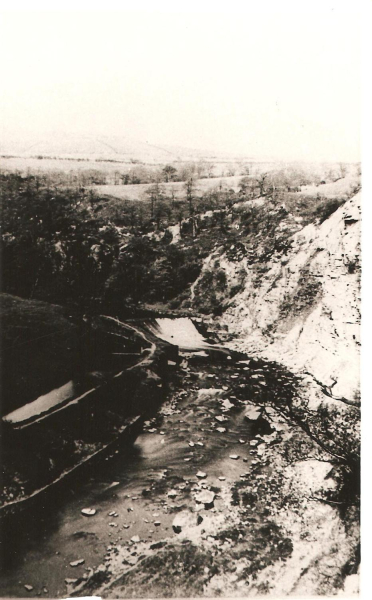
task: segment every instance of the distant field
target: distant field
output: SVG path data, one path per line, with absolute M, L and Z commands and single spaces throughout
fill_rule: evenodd
M 360 178 L 354 169 L 352 172 L 345 177 L 334 182 L 330 182 L 320 185 L 310 185 L 302 186 L 299 194 L 307 196 L 315 196 L 318 194 L 327 198 L 332 198 L 349 197 L 351 193 L 360 182 Z
M 137 184 L 135 185 L 103 185 L 91 186 L 91 189 L 95 191 L 98 195 L 113 197 L 120 199 L 135 200 L 140 200 L 149 199 L 145 192 L 154 184 Z M 217 190 L 221 184 L 225 188 L 237 191 L 239 187 L 239 183 L 242 178 L 241 176 L 233 176 L 229 177 L 209 178 L 197 180 L 195 187 L 195 194 L 200 196 L 207 191 L 217 187 Z M 184 182 L 161 183 L 161 185 L 165 190 L 167 195 L 171 196 L 174 191 L 175 199 L 183 199 L 185 195 Z
M 116 172 L 123 174 L 136 167 L 143 166 L 148 170 L 154 172 L 161 170 L 164 165 L 168 163 L 179 169 L 183 164 L 196 162 L 200 159 L 176 161 L 171 157 L 163 162 L 133 162 L 127 157 L 121 157 L 115 156 L 111 160 L 104 156 L 97 155 L 93 157 L 76 157 L 58 156 L 55 159 L 53 154 L 48 154 L 53 158 L 37 158 L 37 153 L 35 150 L 35 156 L 0 156 L 0 170 L 13 172 L 18 171 L 25 175 L 26 173 L 37 174 L 59 172 L 69 173 L 96 170 L 112 175 Z M 270 163 L 251 160 L 208 160 L 202 159 L 207 163 L 214 163 L 213 174 L 220 177 L 225 176 L 230 172 L 237 176 L 241 173 L 244 165 L 249 165 L 253 171 L 268 171 L 278 166 L 276 163 Z
M 32 174 L 38 173 L 58 171 L 62 171 L 66 173 L 73 171 L 98 170 L 112 173 L 116 171 L 127 171 L 135 165 L 131 161 L 113 162 L 103 159 L 90 159 L 86 158 L 82 159 L 70 159 L 59 157 L 55 159 L 51 158 L 45 158 L 41 159 L 29 157 L 2 157 L 0 160 L 0 168 L 5 170 L 27 172 L 29 169 Z M 150 165 L 145 166 L 150 167 Z

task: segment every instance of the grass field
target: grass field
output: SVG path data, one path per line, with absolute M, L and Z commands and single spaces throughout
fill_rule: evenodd
M 138 184 L 134 185 L 104 185 L 90 186 L 98 195 L 113 197 L 119 199 L 136 200 L 148 200 L 149 198 L 146 192 L 153 184 Z M 225 189 L 232 189 L 236 192 L 239 187 L 239 183 L 242 178 L 241 176 L 232 176 L 230 177 L 221 177 L 200 179 L 196 182 L 194 191 L 195 195 L 200 196 L 209 190 L 217 189 L 221 186 Z M 180 199 L 185 197 L 185 193 L 184 182 L 172 182 L 161 184 L 165 191 L 167 196 L 171 197 L 173 192 L 176 199 Z

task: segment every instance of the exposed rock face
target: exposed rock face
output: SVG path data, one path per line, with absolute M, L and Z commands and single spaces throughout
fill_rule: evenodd
M 331 388 L 333 395 L 352 399 L 359 389 L 360 301 L 360 192 L 320 224 L 309 224 L 293 234 L 286 248 L 273 254 L 258 278 L 256 265 L 251 264 L 248 256 L 238 262 L 230 260 L 226 253 L 221 256 L 211 255 L 206 262 L 199 279 L 194 286 L 194 293 L 202 291 L 204 282 L 209 282 L 211 272 L 218 273 L 220 278 L 223 270 L 225 284 L 220 292 L 226 307 L 221 320 L 239 340 L 237 344 L 240 349 L 284 364 L 294 370 L 307 371 L 327 388 Z M 242 289 L 226 304 L 231 289 L 238 284 Z

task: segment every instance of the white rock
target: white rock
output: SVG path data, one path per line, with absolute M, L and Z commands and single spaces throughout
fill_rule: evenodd
M 195 499 L 199 504 L 203 504 L 206 508 L 212 508 L 214 503 L 215 495 L 215 493 L 211 491 L 205 490 L 195 495 Z
M 72 567 L 76 567 L 85 563 L 85 559 L 78 559 L 78 560 L 71 562 L 70 561 L 70 566 Z
M 248 406 L 245 411 L 244 416 L 245 419 L 250 421 L 254 421 L 258 419 L 261 415 L 262 413 L 262 408 L 254 406 Z
M 96 513 L 97 512 L 96 509 L 88 508 L 84 508 L 81 510 L 81 514 L 83 514 L 85 516 L 94 516 Z
M 199 471 L 198 472 L 196 475 L 199 479 L 203 479 L 207 477 L 207 474 L 205 472 Z

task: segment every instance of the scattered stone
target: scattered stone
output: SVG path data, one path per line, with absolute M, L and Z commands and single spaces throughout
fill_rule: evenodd
M 170 490 L 167 495 L 168 495 L 169 498 L 174 498 L 178 496 L 178 492 L 177 491 L 173 489 L 174 490 Z
M 31 591 L 34 589 L 33 586 L 26 584 L 25 583 L 24 587 L 26 590 L 30 592 Z
M 195 445 L 195 443 L 191 441 L 190 441 L 188 445 L 191 447 L 194 447 Z
M 118 527 L 117 523 L 112 522 L 108 524 L 110 525 L 108 526 L 113 527 Z
M 197 442 L 197 445 L 201 447 L 204 447 L 204 444 L 201 442 Z
M 240 458 L 239 455 L 233 454 L 229 456 L 230 458 L 234 460 L 238 460 Z
M 216 420 L 220 422 L 224 422 L 228 420 L 227 418 L 221 415 L 219 415 L 215 417 Z
M 205 509 L 213 508 L 214 505 L 215 493 L 211 491 L 206 490 L 202 492 L 201 492 L 195 496 L 195 500 L 200 504 L 204 504 Z
M 108 516 L 117 516 L 117 513 L 114 511 L 110 511 L 112 512 L 108 513 Z
M 139 543 L 140 541 L 140 537 L 137 535 L 136 535 L 132 537 L 131 540 L 134 543 Z
M 161 522 L 159 521 L 155 521 L 154 524 L 154 526 L 159 527 L 161 524 Z
M 244 444 L 246 443 L 246 440 L 240 438 L 239 441 L 239 443 Z
M 226 432 L 226 428 L 222 427 L 217 427 L 216 430 L 217 431 L 221 433 L 225 433 Z
M 130 525 L 124 524 L 123 523 L 123 528 L 128 529 L 130 528 Z
M 85 563 L 85 559 L 78 559 L 78 560 L 71 562 L 70 561 L 70 566 L 72 567 L 76 567 L 81 565 Z
M 85 516 L 94 516 L 96 513 L 97 512 L 96 509 L 88 508 L 84 508 L 81 510 L 81 514 L 83 514 Z
M 223 476 L 219 476 L 218 479 L 221 481 L 225 481 L 226 479 L 227 478 Z
M 207 477 L 207 474 L 205 472 L 199 471 L 198 472 L 196 475 L 199 479 L 203 479 Z
M 260 417 L 262 413 L 262 409 L 260 407 L 252 406 L 248 406 L 245 411 L 244 416 L 245 419 L 249 421 L 255 421 Z
M 151 433 L 156 433 L 157 431 L 157 429 L 156 428 L 155 428 L 148 429 L 148 432 Z
M 250 442 L 250 446 L 253 447 L 257 446 L 258 442 L 257 440 L 253 440 L 251 441 Z
M 115 487 L 121 483 L 119 482 L 115 482 L 117 481 L 113 482 L 109 485 L 107 489 L 111 489 L 111 488 Z

